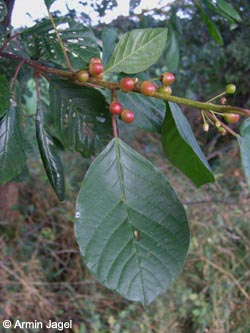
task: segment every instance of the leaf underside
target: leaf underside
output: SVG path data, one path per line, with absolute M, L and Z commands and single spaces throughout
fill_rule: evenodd
M 189 178 L 193 181 L 194 184 L 198 187 L 206 183 L 213 182 L 215 181 L 213 174 L 207 161 L 200 147 L 186 118 L 176 103 L 166 103 L 166 111 L 165 118 L 163 123 L 161 140 L 164 151 L 169 161 L 180 170 Z
M 78 195 L 76 206 L 76 213 L 75 234 L 86 265 L 99 281 L 109 288 L 116 291 L 128 299 L 140 302 L 144 305 L 148 305 L 174 281 L 182 269 L 186 258 L 190 237 L 188 223 L 184 209 L 170 185 L 166 177 L 157 170 L 154 165 L 119 139 L 113 139 L 105 149 L 95 160 L 90 167 L 85 177 Z

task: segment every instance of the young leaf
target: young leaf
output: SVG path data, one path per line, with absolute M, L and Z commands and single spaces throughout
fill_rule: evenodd
M 242 124 L 240 128 L 240 132 L 241 136 L 238 136 L 238 143 L 240 148 L 241 154 L 241 158 L 242 166 L 244 171 L 248 186 L 250 187 L 250 118 L 247 118 Z
M 9 84 L 5 76 L 1 75 L 0 76 L 0 118 L 4 115 L 9 108 L 10 104 L 10 93 Z
M 15 90 L 16 94 L 15 101 L 13 100 L 7 112 L 0 120 L 0 184 L 4 184 L 16 177 L 23 169 L 26 164 L 26 158 L 24 148 L 24 140 L 22 132 L 20 118 L 19 113 L 21 106 L 21 97 L 18 86 L 17 86 Z
M 57 152 L 54 144 L 53 139 L 49 132 L 49 130 L 46 126 L 44 120 L 44 116 L 45 106 L 42 101 L 38 101 L 37 107 L 36 124 L 36 133 L 38 145 L 41 157 L 46 173 L 51 184 L 59 200 L 63 201 L 65 196 L 64 173 L 60 158 Z
M 50 86 L 50 105 L 49 107 L 52 119 L 51 130 L 54 136 L 58 138 L 66 149 L 80 152 L 84 157 L 88 157 L 103 149 L 112 136 L 112 127 L 111 114 L 108 110 L 108 105 L 103 96 L 100 92 L 92 88 L 81 87 L 64 80 L 52 80 Z
M 205 157 L 198 144 L 195 138 L 192 130 L 187 120 L 180 109 L 177 104 L 171 103 L 166 103 L 166 112 L 162 130 L 162 135 L 161 139 L 163 148 L 167 158 L 170 162 L 184 173 L 187 177 L 191 179 L 196 186 L 199 187 L 204 184 L 215 181 L 214 177 Z
M 152 132 L 160 133 L 164 117 L 165 111 L 165 103 L 161 100 L 144 96 L 140 94 L 132 93 L 127 94 L 127 93 L 118 92 L 118 98 L 119 102 L 124 106 L 122 107 L 134 110 L 135 116 L 135 121 L 132 123 L 139 128 Z
M 123 72 L 128 74 L 137 73 L 141 72 L 145 70 L 155 63 L 159 58 L 164 49 L 167 39 L 167 29 L 161 28 L 148 28 L 146 29 L 139 29 L 133 30 L 124 34 L 116 46 L 112 56 L 105 68 L 105 72 Z
M 76 203 L 76 213 L 75 234 L 86 265 L 99 281 L 109 288 L 116 291 L 128 299 L 140 302 L 144 305 L 148 305 L 161 293 L 165 291 L 176 278 L 182 269 L 186 258 L 190 239 L 190 234 L 186 215 L 184 209 L 170 185 L 166 177 L 156 169 L 154 165 L 119 139 L 113 139 L 105 149 L 95 160 L 90 167 L 83 181 Z
M 216 0 L 216 3 L 219 8 L 227 15 L 231 17 L 236 21 L 239 22 L 242 20 L 239 14 L 231 5 L 231 4 L 223 0 Z

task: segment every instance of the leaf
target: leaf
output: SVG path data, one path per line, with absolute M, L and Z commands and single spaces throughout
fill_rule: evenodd
M 167 37 L 167 29 L 161 28 L 148 28 L 146 29 L 136 29 L 126 33 L 122 36 L 120 40 L 116 46 L 112 56 L 106 67 L 104 72 L 123 72 L 128 74 L 137 73 L 141 72 L 145 70 L 155 63 L 159 58 L 164 49 L 166 43 Z
M 0 118 L 4 115 L 10 106 L 10 93 L 9 84 L 5 76 L 4 75 L 0 75 Z
M 134 92 L 127 93 L 117 92 L 119 102 L 123 105 L 124 108 L 134 110 L 135 115 L 135 119 L 133 125 L 148 131 L 153 132 L 160 133 L 165 113 L 165 103 L 158 99 L 142 96 L 144 95 L 133 93 Z
M 244 121 L 240 127 L 240 131 L 241 137 L 239 134 L 238 139 L 238 143 L 240 148 L 242 165 L 245 175 L 248 186 L 250 186 L 250 118 L 249 118 Z
M 170 185 L 166 177 L 156 169 L 154 165 L 119 139 L 113 139 L 105 149 L 94 161 L 86 174 L 77 198 L 75 232 L 78 243 L 86 265 L 99 281 L 109 288 L 118 292 L 129 300 L 138 301 L 145 305 L 151 303 L 158 295 L 166 290 L 182 270 L 186 258 L 190 237 L 188 223 L 184 209 Z
M 192 130 L 186 118 L 176 103 L 166 103 L 166 112 L 162 130 L 162 135 L 161 139 L 163 148 L 167 158 L 170 162 L 184 173 L 187 177 L 191 179 L 196 186 L 199 187 L 205 183 L 214 182 L 215 180 L 209 165 L 195 138 Z
M 44 0 L 44 2 L 47 8 L 49 9 L 51 6 L 55 1 L 56 0 Z
M 103 96 L 100 92 L 92 88 L 88 88 L 74 85 L 67 81 L 61 80 L 52 80 L 50 86 L 50 105 L 49 107 L 52 119 L 51 130 L 53 135 L 59 139 L 65 148 L 71 150 L 79 152 L 85 157 L 88 157 L 103 149 L 112 136 L 112 127 L 111 114 L 108 110 L 108 105 Z
M 55 19 L 54 20 L 57 25 L 58 30 L 72 65 L 76 69 L 81 69 L 87 67 L 89 60 L 93 57 L 100 57 L 100 50 L 92 30 L 77 22 L 68 18 Z M 50 20 L 46 20 L 33 27 L 26 30 L 21 35 L 29 51 L 31 57 L 47 60 L 56 64 L 66 67 L 65 60 L 61 47 L 54 32 L 54 30 L 51 24 Z
M 109 60 L 114 50 L 116 41 L 117 41 L 118 37 L 118 35 L 115 29 L 114 28 L 110 28 L 108 29 L 104 29 L 102 33 L 102 40 L 103 48 L 102 52 L 103 52 L 102 58 L 102 62 L 105 66 Z
M 168 26 L 168 37 L 165 50 L 164 51 L 164 58 L 166 62 L 167 69 L 170 71 L 175 71 L 178 69 L 180 57 L 179 45 L 176 33 L 172 27 L 170 26 Z
M 24 140 L 22 132 L 21 123 L 19 113 L 21 106 L 21 97 L 18 86 L 15 90 L 16 92 L 16 100 L 13 99 L 7 112 L 0 120 L 0 184 L 4 184 L 16 177 L 23 169 L 26 164 L 26 160 L 24 148 Z
M 231 4 L 223 0 L 216 0 L 216 3 L 219 8 L 226 14 L 231 17 L 236 21 L 239 22 L 243 21 L 242 20 L 239 14 L 231 5 Z
M 65 192 L 64 175 L 63 168 L 62 164 L 51 135 L 48 128 L 46 126 L 44 120 L 45 105 L 39 100 L 37 105 L 36 124 L 36 135 L 39 149 L 42 161 L 47 175 L 52 187 L 54 190 L 59 200 L 63 201 L 65 197 Z
M 7 14 L 7 8 L 5 2 L 6 1 L 0 0 L 0 22 L 3 22 Z

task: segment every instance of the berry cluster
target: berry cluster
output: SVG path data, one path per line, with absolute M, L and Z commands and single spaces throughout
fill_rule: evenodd
M 175 77 L 173 73 L 169 72 L 164 72 L 161 76 L 160 81 L 161 79 L 162 86 L 158 88 L 158 92 L 164 93 L 168 95 L 170 95 L 172 94 L 172 90 L 171 86 L 173 83 L 175 79 Z
M 88 68 L 89 69 L 85 69 L 79 70 L 76 74 L 76 79 L 80 82 L 86 82 L 88 81 L 90 77 L 92 77 L 99 80 L 102 80 L 103 76 L 103 66 L 102 62 L 100 58 L 92 58 L 89 63 Z
M 131 110 L 127 109 L 123 109 L 122 104 L 116 101 L 113 101 L 109 106 L 109 110 L 112 114 L 117 115 L 119 115 L 121 119 L 122 120 L 126 123 L 130 123 L 133 122 L 135 117 L 133 112 Z

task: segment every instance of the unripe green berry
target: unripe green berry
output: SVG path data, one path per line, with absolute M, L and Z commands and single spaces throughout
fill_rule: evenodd
M 225 90 L 227 94 L 234 94 L 236 90 L 236 85 L 232 84 L 228 84 L 228 86 L 227 84 Z
M 76 75 L 76 79 L 81 82 L 85 82 L 89 80 L 89 72 L 86 70 L 81 70 L 77 72 Z
M 171 95 L 172 93 L 172 88 L 169 86 L 162 86 L 158 88 L 157 91 L 161 93 L 166 93 L 164 94 Z

